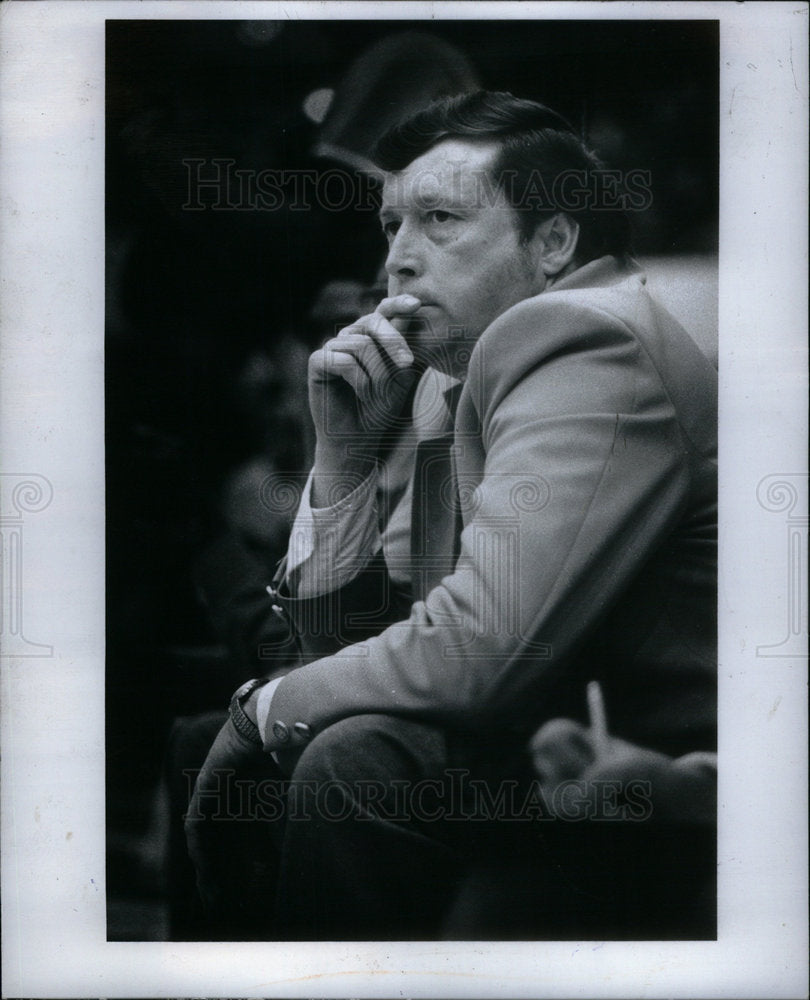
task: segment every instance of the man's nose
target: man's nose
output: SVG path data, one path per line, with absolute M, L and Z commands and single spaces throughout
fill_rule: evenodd
M 385 264 L 385 269 L 390 277 L 407 278 L 414 277 L 421 273 L 422 267 L 418 236 L 408 224 L 402 223 L 390 243 Z

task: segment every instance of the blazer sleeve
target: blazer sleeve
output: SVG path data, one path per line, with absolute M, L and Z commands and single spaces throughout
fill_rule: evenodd
M 459 485 L 465 524 L 457 567 L 401 620 L 374 637 L 312 663 L 286 678 L 274 693 L 269 720 L 280 720 L 292 734 L 298 721 L 315 733 L 344 717 L 371 712 L 400 714 L 476 732 L 506 718 L 516 730 L 528 732 L 536 723 L 544 692 L 571 664 L 572 654 L 682 517 L 689 491 L 690 448 L 660 374 L 640 341 L 624 321 L 588 305 L 578 307 L 558 295 L 510 310 L 486 331 L 474 351 L 457 425 Z
M 305 663 L 334 654 L 346 647 L 359 643 L 377 634 L 393 623 L 407 617 L 410 609 L 410 596 L 401 588 L 396 586 L 390 578 L 381 550 L 369 562 L 354 578 L 337 590 L 310 598 L 295 598 L 286 591 L 284 584 L 285 573 L 283 562 L 275 576 L 273 595 L 276 605 L 289 622 L 300 643 L 302 659 Z

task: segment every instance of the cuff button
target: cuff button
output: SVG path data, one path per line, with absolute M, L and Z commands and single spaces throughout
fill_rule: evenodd
M 311 739 L 313 734 L 309 725 L 302 722 L 296 722 L 293 728 L 296 735 L 300 738 L 306 740 Z
M 290 737 L 290 733 L 288 727 L 284 722 L 277 720 L 272 724 L 272 732 L 275 739 L 281 743 L 285 743 L 289 741 Z

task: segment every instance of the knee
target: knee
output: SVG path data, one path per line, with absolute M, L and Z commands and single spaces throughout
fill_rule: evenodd
M 314 782 L 333 781 L 366 781 L 378 778 L 386 781 L 396 777 L 409 778 L 425 768 L 419 752 L 427 751 L 435 740 L 433 732 L 424 726 L 391 716 L 370 714 L 350 717 L 334 724 L 316 736 L 303 752 L 293 772 L 293 780 Z

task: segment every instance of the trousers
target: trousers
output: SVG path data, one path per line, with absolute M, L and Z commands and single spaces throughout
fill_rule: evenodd
M 228 720 L 221 729 L 198 776 L 185 819 L 186 838 L 212 940 L 306 940 L 429 939 L 438 937 L 442 919 L 460 879 L 458 828 L 443 806 L 448 764 L 447 736 L 429 725 L 384 715 L 364 715 L 343 720 L 312 739 L 286 776 L 271 757 L 243 738 Z
M 244 739 L 228 720 L 221 729 L 198 776 L 185 819 L 185 833 L 205 916 L 206 936 L 216 940 L 345 940 L 710 938 L 715 935 L 714 888 L 715 843 L 713 830 L 657 821 L 654 813 L 643 822 L 565 822 L 546 812 L 529 775 L 493 780 L 461 766 L 471 756 L 448 733 L 425 723 L 371 713 L 346 719 L 319 733 L 284 771 L 262 750 Z

